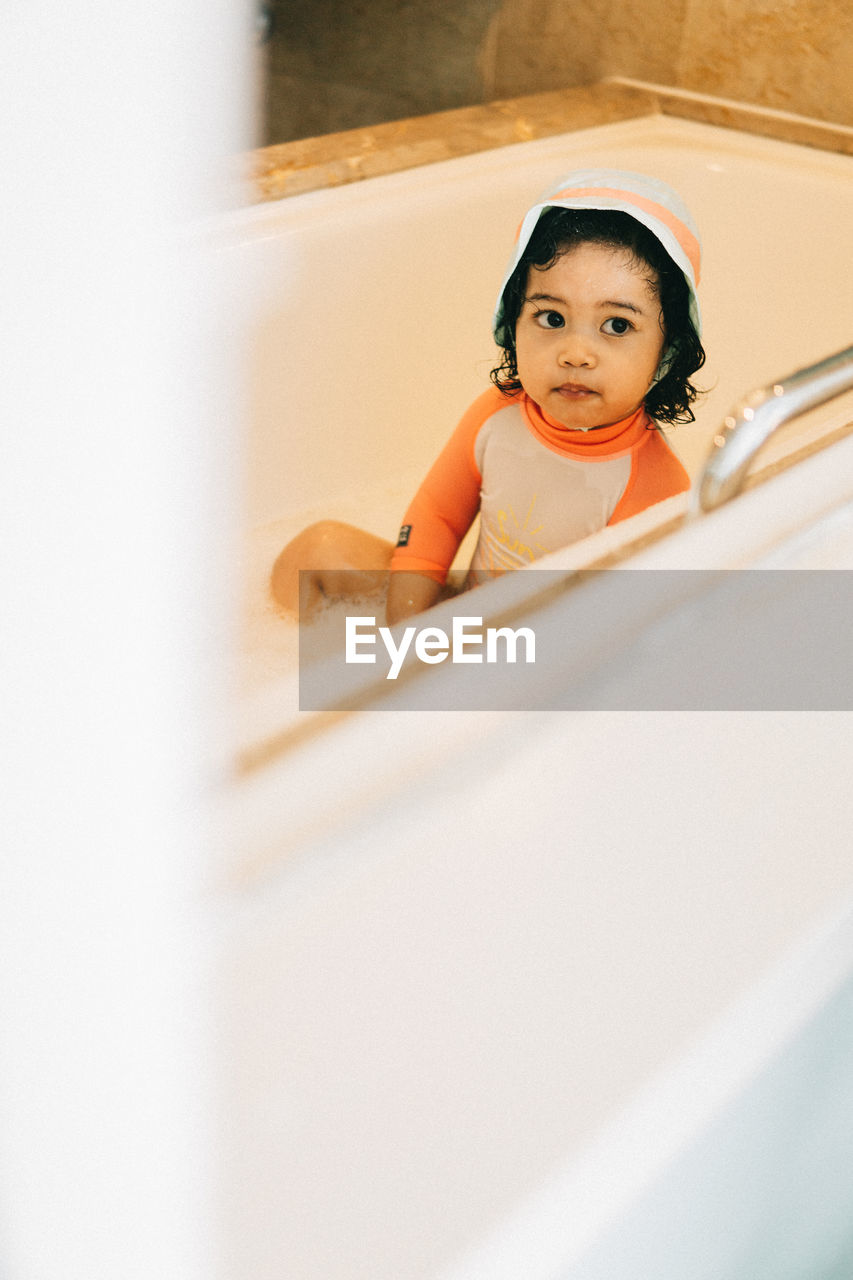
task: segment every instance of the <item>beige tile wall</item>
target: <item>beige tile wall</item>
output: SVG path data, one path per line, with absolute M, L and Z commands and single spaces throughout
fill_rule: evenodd
M 590 83 L 617 74 L 670 84 L 677 61 L 688 0 L 587 0 L 582 5 L 571 0 L 505 0 L 492 20 L 480 58 L 486 100 Z
M 419 0 L 274 0 L 275 31 L 266 51 L 268 74 L 263 145 L 503 98 L 592 83 L 607 76 L 620 75 L 680 87 L 853 125 L 853 0 L 582 0 L 455 0 L 450 6 Z
M 629 76 L 853 125 L 853 3 L 849 0 L 589 0 L 581 6 L 573 0 L 506 0 L 493 19 L 481 59 L 486 97 L 499 97 L 588 82 L 610 75 Z
M 591 82 L 607 76 L 630 76 L 853 125 L 853 4 L 848 0 L 698 0 L 589 0 L 582 6 L 571 0 L 506 0 L 490 26 L 481 62 L 486 97 L 499 97 Z
M 849 0 L 713 0 L 688 0 L 675 84 L 853 126 L 853 3 Z
M 453 0 L 447 3 L 417 0 L 270 0 L 274 34 L 263 51 L 267 65 L 265 144 L 481 103 L 484 99 L 477 58 L 492 17 L 500 8 L 502 0 Z

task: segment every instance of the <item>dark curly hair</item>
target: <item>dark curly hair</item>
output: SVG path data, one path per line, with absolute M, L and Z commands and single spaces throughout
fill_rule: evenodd
M 491 371 L 491 381 L 508 396 L 522 389 L 516 362 L 515 330 L 527 290 L 530 266 L 548 270 L 562 254 L 585 242 L 627 250 L 635 262 L 649 270 L 648 283 L 657 291 L 661 307 L 667 359 L 666 373 L 645 396 L 645 411 L 658 422 L 685 423 L 695 420 L 691 406 L 701 392 L 688 380 L 705 362 L 705 353 L 689 311 L 690 295 L 686 279 L 655 235 L 640 222 L 620 210 L 577 210 L 551 206 L 543 211 L 526 247 L 503 292 L 503 311 L 497 337 L 504 353 L 498 366 Z

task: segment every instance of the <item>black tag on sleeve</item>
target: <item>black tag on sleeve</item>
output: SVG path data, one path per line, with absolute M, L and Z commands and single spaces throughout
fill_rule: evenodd
M 408 545 L 410 535 L 412 527 L 411 525 L 403 525 L 400 529 L 396 545 L 398 547 L 404 547 Z

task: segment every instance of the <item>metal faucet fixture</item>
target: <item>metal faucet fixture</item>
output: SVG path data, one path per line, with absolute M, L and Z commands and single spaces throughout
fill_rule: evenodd
M 853 388 L 853 345 L 768 386 L 753 391 L 734 406 L 717 434 L 700 478 L 691 495 L 691 506 L 694 513 L 713 510 L 740 492 L 750 466 L 759 450 L 783 424 Z

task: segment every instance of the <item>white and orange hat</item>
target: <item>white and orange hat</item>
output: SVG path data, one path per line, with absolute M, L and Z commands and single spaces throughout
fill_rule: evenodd
M 493 331 L 498 344 L 504 346 L 504 290 L 528 243 L 541 214 L 548 208 L 617 210 L 626 213 L 647 227 L 657 238 L 686 279 L 690 295 L 690 313 L 697 332 L 701 333 L 700 311 L 696 291 L 699 280 L 701 249 L 698 232 L 688 210 L 679 196 L 668 184 L 650 176 L 623 170 L 590 169 L 571 172 L 562 179 L 527 212 L 520 226 L 512 259 L 502 282 L 493 322 Z

